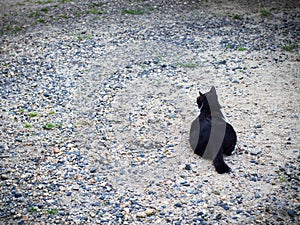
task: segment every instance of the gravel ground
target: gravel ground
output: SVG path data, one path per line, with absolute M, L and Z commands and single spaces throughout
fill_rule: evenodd
M 299 166 L 300 158 L 300 106 L 300 69 L 299 64 L 300 10 L 299 1 L 166 1 L 116 1 L 38 0 L 14 1 L 2 0 L 0 11 L 1 54 L 0 59 L 1 110 L 0 137 L 0 224 L 9 224 L 299 224 L 300 206 Z M 215 85 L 227 118 L 237 131 L 238 146 L 235 154 L 225 159 L 233 171 L 229 174 L 218 175 L 210 162 L 202 159 L 193 154 L 188 142 L 190 124 L 198 113 L 196 99 L 199 90 L 207 92 L 211 85 Z

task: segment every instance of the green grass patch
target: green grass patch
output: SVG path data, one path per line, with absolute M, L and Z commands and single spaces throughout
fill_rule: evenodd
M 37 22 L 41 23 L 45 23 L 46 21 L 46 20 L 42 18 L 38 18 L 40 19 L 37 19 Z
M 60 18 L 67 19 L 68 17 L 68 16 L 64 14 L 60 14 L 59 16 Z
M 231 17 L 236 20 L 241 20 L 242 18 L 240 15 L 236 14 Z
M 58 212 L 58 210 L 56 209 L 48 209 L 48 213 L 51 215 L 56 215 Z
M 92 7 L 100 7 L 104 5 L 104 3 L 98 3 L 94 2 L 93 4 L 92 2 Z
M 28 209 L 28 212 L 32 214 L 32 213 L 36 213 L 38 210 L 36 207 L 32 206 L 31 205 Z
M 41 11 L 46 13 L 50 10 L 48 8 L 42 8 Z
M 250 49 L 244 47 L 240 47 L 236 50 L 241 51 L 246 51 Z
M 83 35 L 78 35 L 77 37 L 79 41 L 91 39 L 92 37 L 92 35 L 87 35 L 81 36 Z
M 32 125 L 29 123 L 25 123 L 24 127 L 26 128 L 30 128 Z
M 165 61 L 164 60 L 164 56 L 160 54 L 160 55 L 157 56 L 158 60 L 161 62 Z
M 260 11 L 261 15 L 262 16 L 267 17 L 268 16 L 272 13 L 271 12 L 265 9 L 263 9 Z
M 26 4 L 23 2 L 17 2 L 17 5 L 22 6 Z
M 146 12 L 144 10 L 140 9 L 134 9 L 132 10 L 123 10 L 122 12 L 123 14 L 136 15 L 142 15 Z
M 53 0 L 39 0 L 35 2 L 38 4 L 46 4 L 53 3 Z
M 216 195 L 221 195 L 220 191 L 216 190 L 213 190 L 212 193 Z
M 74 15 L 78 17 L 82 16 L 82 13 L 79 11 L 75 12 Z
M 39 114 L 36 112 L 30 112 L 27 114 L 31 117 L 35 117 Z
M 48 113 L 51 115 L 55 114 L 55 110 L 52 110 Z
M 41 15 L 41 13 L 39 12 L 31 12 L 29 15 L 30 18 L 39 18 Z
M 95 9 L 89 9 L 91 10 L 87 10 L 86 13 L 89 14 L 99 14 L 97 15 L 103 14 L 103 11 Z
M 279 182 L 282 183 L 286 181 L 286 178 L 282 176 L 280 177 L 279 178 Z
M 64 3 L 71 2 L 74 0 L 59 0 L 60 3 Z
M 51 129 L 62 127 L 62 124 L 58 123 L 48 123 L 46 124 L 42 127 L 46 130 L 53 130 Z
M 12 30 L 13 35 L 14 34 L 19 32 L 24 28 L 20 27 L 14 27 L 16 28 Z
M 7 26 L 6 29 L 7 32 L 8 30 L 11 34 L 15 34 L 21 31 L 22 31 L 23 28 L 18 26 Z
M 297 47 L 298 46 L 293 44 L 290 44 L 282 46 L 282 50 L 290 52 L 293 52 Z

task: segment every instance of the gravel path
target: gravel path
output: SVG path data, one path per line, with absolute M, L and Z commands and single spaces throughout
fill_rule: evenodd
M 25 0 L 14 1 L 2 0 L 0 10 L 1 55 L 0 60 L 1 109 L 0 120 L 0 224 L 300 224 L 300 206 L 299 165 L 300 159 L 300 106 L 300 69 L 299 65 L 300 9 L 298 1 L 224 1 L 131 1 Z M 202 159 L 193 154 L 188 142 L 190 124 L 198 113 L 196 99 L 199 90 L 207 92 L 211 85 L 215 85 L 227 118 L 236 129 L 238 137 L 238 147 L 235 154 L 225 159 L 233 171 L 229 174 L 218 175 L 210 162 Z

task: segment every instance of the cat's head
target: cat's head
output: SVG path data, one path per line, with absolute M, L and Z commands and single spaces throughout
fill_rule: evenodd
M 203 107 L 208 107 L 212 109 L 217 109 L 221 108 L 221 107 L 218 101 L 218 98 L 215 87 L 213 86 L 212 86 L 209 92 L 202 94 L 199 90 L 199 97 L 197 97 L 197 101 L 198 107 L 199 109 Z

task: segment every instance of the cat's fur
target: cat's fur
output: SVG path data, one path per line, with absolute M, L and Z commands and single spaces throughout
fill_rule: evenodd
M 200 95 L 197 99 L 197 103 L 200 110 L 200 114 L 192 124 L 190 134 L 190 142 L 191 146 L 196 154 L 204 158 L 208 159 L 213 160 L 213 164 L 217 172 L 221 174 L 225 173 L 229 173 L 231 170 L 229 166 L 224 162 L 223 154 L 230 155 L 234 151 L 237 139 L 236 133 L 233 128 L 225 119 L 221 111 L 221 107 L 219 103 L 215 87 L 212 87 L 208 93 L 203 94 L 199 92 Z

